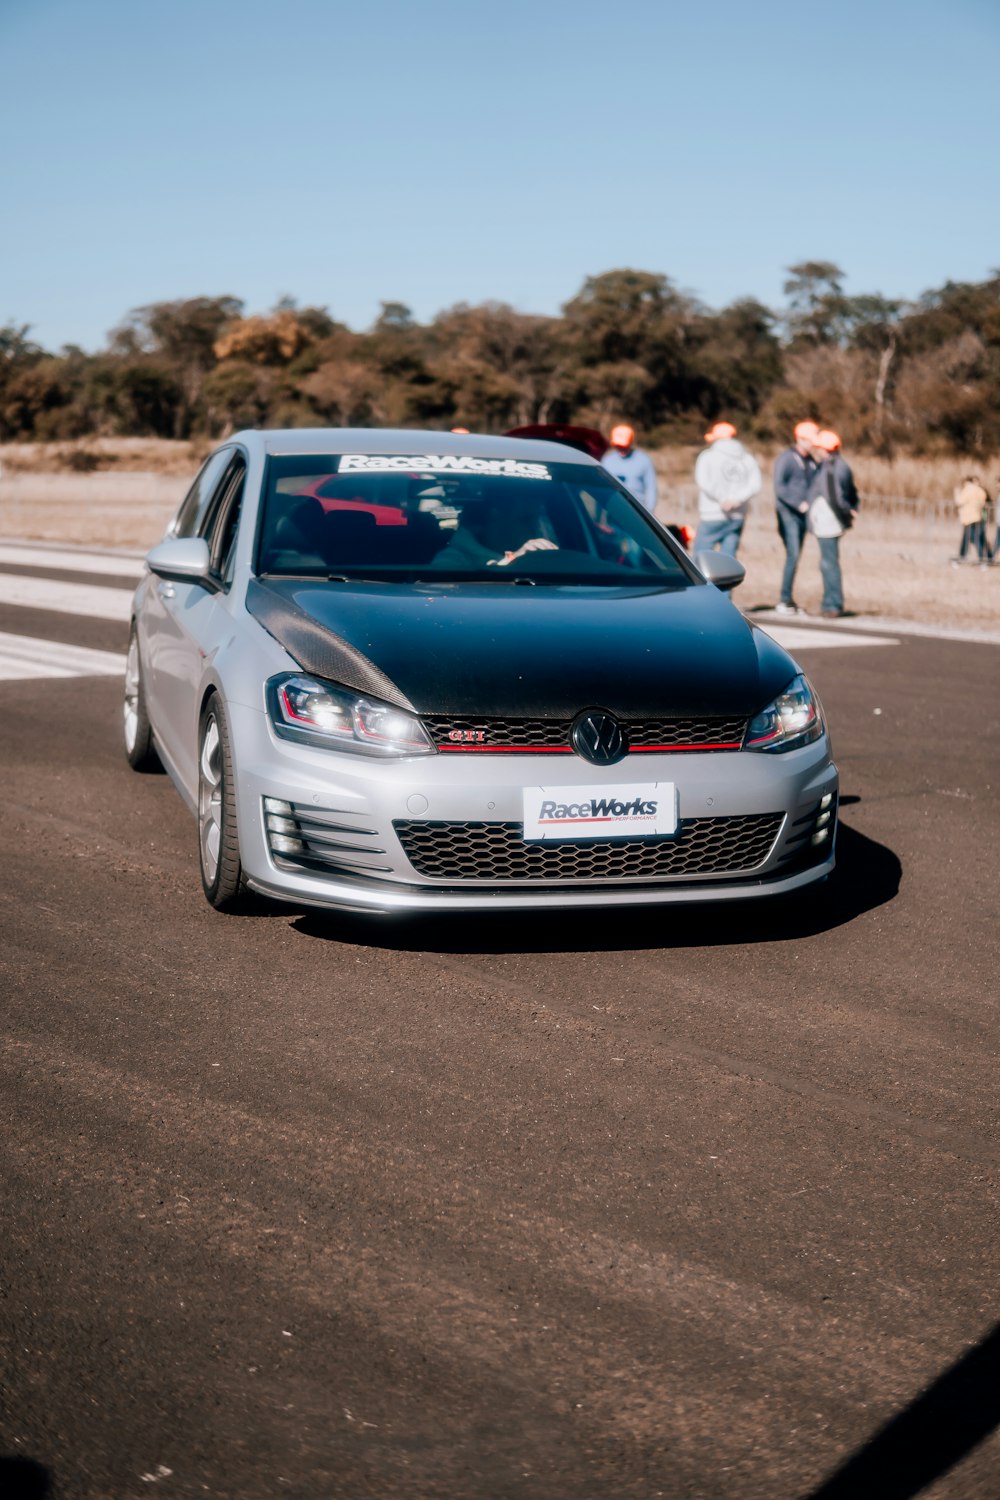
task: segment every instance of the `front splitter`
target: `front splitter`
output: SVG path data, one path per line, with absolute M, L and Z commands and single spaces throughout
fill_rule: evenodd
M 785 877 L 711 883 L 585 889 L 480 887 L 467 892 L 429 887 L 381 889 L 373 885 L 341 881 L 314 880 L 297 875 L 286 884 L 251 877 L 247 884 L 258 894 L 294 905 L 390 915 L 400 913 L 535 911 L 580 908 L 634 907 L 743 901 L 787 894 L 828 877 L 835 868 L 835 853 L 824 863 Z

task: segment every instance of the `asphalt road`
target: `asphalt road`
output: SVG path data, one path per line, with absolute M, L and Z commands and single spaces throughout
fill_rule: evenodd
M 165 776 L 135 776 L 120 753 L 115 676 L 0 682 L 2 1098 L 0 1149 L 0 1490 L 17 1500 L 131 1500 L 135 1497 L 720 1497 L 748 1500 L 927 1495 L 994 1500 L 1000 1489 L 996 1180 L 997 808 L 1000 650 L 966 643 L 902 638 L 892 645 L 800 651 L 832 719 L 845 799 L 836 879 L 799 902 L 643 913 L 392 924 L 274 909 L 228 919 L 209 910 L 198 885 L 195 826 Z M 0 604 L 0 631 L 121 654 L 122 625 Z

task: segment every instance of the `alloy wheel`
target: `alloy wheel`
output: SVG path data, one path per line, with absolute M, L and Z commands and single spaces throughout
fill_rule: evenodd
M 223 776 L 220 736 L 217 721 L 213 713 L 206 722 L 199 764 L 199 830 L 203 868 L 206 880 L 210 884 L 215 878 L 219 863 L 222 834 Z
M 139 693 L 140 675 L 137 637 L 133 634 L 130 640 L 127 654 L 125 674 L 125 688 L 123 708 L 123 726 L 126 751 L 130 754 L 134 752 L 138 736 L 139 718 Z

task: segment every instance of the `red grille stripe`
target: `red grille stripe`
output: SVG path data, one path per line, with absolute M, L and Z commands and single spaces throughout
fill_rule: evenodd
M 490 745 L 438 744 L 439 752 L 452 753 L 531 754 L 535 753 L 554 754 L 566 754 L 575 753 L 570 746 L 494 746 Z M 687 745 L 654 745 L 631 746 L 628 753 L 677 752 L 691 752 L 721 750 L 737 750 L 741 748 L 740 742 L 733 742 Z
M 452 744 L 437 744 L 438 752 L 453 753 L 530 754 L 534 753 L 557 754 L 569 754 L 574 753 L 571 746 L 507 746 Z
M 670 752 L 679 751 L 722 750 L 737 749 L 741 748 L 740 742 L 711 743 L 686 745 L 675 744 L 671 745 L 648 745 L 630 746 L 630 753 L 646 753 L 656 751 Z

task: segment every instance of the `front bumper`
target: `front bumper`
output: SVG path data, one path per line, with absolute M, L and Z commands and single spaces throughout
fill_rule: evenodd
M 243 869 L 251 887 L 262 894 L 303 905 L 386 913 L 607 907 L 736 900 L 786 893 L 824 877 L 833 869 L 838 778 L 827 740 L 781 755 L 740 752 L 645 754 L 599 769 L 574 756 L 443 755 L 388 761 L 294 744 L 276 738 L 263 711 L 228 705 L 236 773 L 238 826 Z M 712 830 L 754 824 L 755 839 L 733 842 L 718 869 L 709 858 L 649 860 L 649 840 L 633 860 L 619 840 L 620 859 L 604 859 L 608 843 L 572 844 L 570 861 L 543 861 L 519 837 L 524 786 L 592 786 L 596 789 L 627 783 L 673 782 L 677 786 L 681 827 L 677 848 L 709 831 L 709 840 L 722 847 Z M 479 865 L 424 862 L 422 874 L 413 835 L 457 828 L 471 850 L 477 838 L 502 842 L 506 857 L 483 875 L 462 873 Z M 824 808 L 823 839 L 812 842 Z

